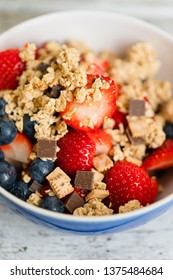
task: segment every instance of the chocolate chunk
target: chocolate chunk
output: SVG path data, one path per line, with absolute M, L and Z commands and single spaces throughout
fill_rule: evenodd
M 75 179 L 74 183 L 76 188 L 89 190 L 93 189 L 94 173 L 89 171 L 79 171 L 79 169 L 76 173 Z
M 43 75 L 47 73 L 47 68 L 51 66 L 50 65 L 43 62 L 42 62 L 37 66 L 37 70 L 41 71 Z
M 59 98 L 59 97 L 61 93 L 61 91 L 65 89 L 64 87 L 58 84 L 56 85 L 54 85 L 51 89 L 50 87 L 46 93 L 50 98 Z
M 64 205 L 67 210 L 71 213 L 73 213 L 73 212 L 76 208 L 81 207 L 85 204 L 85 201 L 75 192 L 73 192 L 73 193 L 69 195 L 69 196 L 65 202 Z
M 31 191 L 34 193 L 37 191 L 38 192 L 41 190 L 42 186 L 41 184 L 34 180 L 30 186 L 29 189 Z
M 129 115 L 132 116 L 141 116 L 145 115 L 145 102 L 144 100 L 136 99 L 131 99 L 129 103 Z
M 131 144 L 136 145 L 145 144 L 145 142 L 143 138 L 141 137 L 133 137 L 130 132 L 128 128 L 126 131 L 126 133 L 127 135 L 131 143 Z
M 37 157 L 43 158 L 47 158 L 54 159 L 56 158 L 57 150 L 57 141 L 55 140 L 39 139 L 37 143 Z

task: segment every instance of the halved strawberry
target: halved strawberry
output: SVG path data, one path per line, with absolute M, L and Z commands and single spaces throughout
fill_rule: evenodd
M 162 145 L 162 146 L 156 149 L 148 155 L 146 159 L 144 161 L 142 166 L 147 170 L 155 170 L 164 169 L 173 166 L 173 139 L 167 139 Z
M 0 89 L 14 89 L 16 88 L 18 83 L 17 79 L 22 73 L 25 67 L 25 65 L 21 60 L 19 56 L 19 50 L 17 49 L 10 49 L 0 52 Z
M 112 117 L 112 120 L 113 118 L 115 122 L 114 129 L 118 129 L 120 124 L 123 124 L 124 128 L 126 128 L 128 123 L 127 124 L 126 114 L 124 114 L 124 113 L 117 110 Z
M 91 64 L 90 64 L 87 70 L 87 74 L 100 75 L 104 75 L 105 72 L 103 68 L 101 68 L 98 64 L 94 63 L 93 63 Z
M 96 150 L 95 155 L 103 154 L 108 154 L 112 147 L 112 141 L 111 136 L 106 133 L 107 132 L 102 129 L 100 129 L 96 130 L 87 132 L 87 134 L 94 142 L 96 146 Z
M 21 133 L 18 133 L 14 140 L 9 144 L 7 145 L 0 146 L 0 149 L 4 152 L 5 156 L 6 159 L 10 159 L 18 161 L 24 163 L 28 163 L 28 158 L 32 150 L 32 145 L 31 143 L 25 135 Z
M 96 80 L 95 79 L 99 78 L 103 80 L 109 84 L 109 88 L 107 89 L 100 89 L 102 96 L 101 94 L 101 99 L 96 101 L 92 100 L 83 102 L 84 103 L 79 103 L 75 100 L 71 101 L 73 102 L 68 102 L 66 107 L 64 111 L 59 114 L 65 119 L 66 123 L 75 129 L 83 131 L 88 131 L 92 129 L 96 129 L 102 126 L 105 117 L 112 117 L 112 116 L 116 110 L 116 100 L 118 93 L 118 87 L 114 82 L 114 81 L 109 79 L 108 77 L 104 77 L 100 75 L 87 75 L 88 82 L 87 85 L 87 89 L 90 89 L 92 87 L 92 83 Z M 77 110 L 72 115 L 70 119 L 66 119 L 64 115 L 68 112 L 73 110 Z
M 87 73 L 89 74 L 98 75 L 96 74 L 104 75 L 107 70 L 108 70 L 109 66 L 109 61 L 107 60 L 105 60 L 95 57 L 95 61 L 89 65 L 88 70 L 87 68 Z

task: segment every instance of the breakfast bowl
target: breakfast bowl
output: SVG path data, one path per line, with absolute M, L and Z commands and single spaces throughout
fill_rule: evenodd
M 161 66 L 157 76 L 158 79 L 166 80 L 173 84 L 172 67 L 173 69 L 173 58 L 171 55 L 173 48 L 173 38 L 163 31 L 152 25 L 130 16 L 107 12 L 97 11 L 64 11 L 40 16 L 17 25 L 4 33 L 0 37 L 0 51 L 12 48 L 19 48 L 27 43 L 34 43 L 39 46 L 49 41 L 54 40 L 61 42 L 68 40 L 76 40 L 84 42 L 94 51 L 99 52 L 106 50 L 112 51 L 119 56 L 123 55 L 126 49 L 139 42 L 146 42 L 152 45 L 158 56 Z M 140 226 L 162 214 L 173 205 L 173 176 L 172 169 L 171 168 L 164 172 L 160 172 L 159 179 L 163 187 L 163 191 L 158 194 L 155 202 L 151 204 L 131 212 L 102 216 L 78 216 L 55 212 L 40 208 L 25 202 L 15 196 L 0 186 L 0 202 L 11 209 L 18 214 L 37 224 L 41 224 L 54 229 L 82 235 L 92 235 L 119 232 L 131 229 Z

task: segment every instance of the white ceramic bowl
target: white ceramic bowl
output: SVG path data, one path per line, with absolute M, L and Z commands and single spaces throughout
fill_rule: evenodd
M 168 80 L 173 83 L 173 38 L 164 32 L 153 26 L 140 20 L 128 16 L 105 12 L 89 11 L 69 11 L 65 12 L 61 12 L 44 15 L 20 24 L 14 27 L 0 36 L 0 50 L 16 47 L 20 47 L 27 42 L 34 42 L 38 44 L 54 39 L 62 42 L 67 39 L 75 39 L 84 41 L 94 50 L 99 51 L 107 49 L 115 52 L 119 54 L 123 53 L 126 48 L 135 43 L 142 41 L 151 43 L 155 49 L 162 63 L 162 65 L 159 77 Z M 109 216 L 97 217 L 77 217 L 70 215 L 56 213 L 36 207 L 30 205 L 20 200 L 0 187 L 0 201 L 18 213 L 37 223 L 40 223 L 56 229 L 81 234 L 94 234 L 118 232 L 139 226 L 154 218 L 167 210 L 173 203 L 173 176 L 171 171 L 163 180 L 165 190 L 158 198 L 156 202 L 151 205 L 136 211 L 128 213 Z

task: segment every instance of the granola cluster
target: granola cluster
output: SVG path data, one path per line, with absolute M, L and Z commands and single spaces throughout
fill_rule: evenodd
M 60 199 L 68 199 L 68 207 L 72 209 L 71 214 L 81 216 L 90 216 L 113 215 L 113 210 L 104 204 L 104 199 L 109 196 L 104 179 L 105 174 L 118 160 L 126 160 L 140 166 L 147 154 L 149 149 L 159 148 L 165 140 L 165 135 L 163 128 L 165 121 L 173 122 L 173 112 L 172 85 L 167 81 L 156 80 L 155 76 L 160 67 L 160 63 L 154 50 L 149 43 L 137 43 L 130 47 L 122 59 L 114 54 L 107 51 L 96 54 L 83 43 L 76 41 L 68 41 L 63 44 L 51 41 L 39 49 L 34 43 L 27 44 L 20 50 L 20 58 L 25 64 L 25 70 L 19 78 L 16 90 L 4 90 L 0 92 L 7 104 L 5 110 L 10 119 L 14 121 L 19 132 L 23 132 L 23 118 L 27 114 L 35 124 L 35 138 L 37 142 L 28 159 L 32 161 L 39 156 L 44 160 L 56 160 L 54 153 L 58 152 L 59 148 L 49 152 L 49 156 L 44 155 L 41 144 L 46 140 L 56 141 L 63 137 L 69 130 L 66 120 L 70 120 L 77 111 L 78 106 L 66 111 L 62 119 L 61 114 L 66 108 L 67 103 L 74 101 L 78 104 L 85 102 L 98 101 L 102 98 L 102 89 L 109 89 L 109 83 L 99 77 L 95 79 L 90 88 L 87 87 L 87 69 L 91 64 L 96 62 L 96 57 L 108 60 L 109 66 L 105 74 L 117 83 L 120 89 L 116 104 L 118 111 L 126 114 L 127 128 L 121 123 L 115 129 L 115 119 L 105 117 L 102 128 L 111 136 L 112 147 L 108 154 L 104 153 L 94 156 L 90 177 L 91 186 L 84 199 L 79 201 L 80 207 L 69 206 L 70 201 L 73 202 L 74 186 L 72 180 L 61 168 L 57 167 L 46 177 L 50 187 L 46 190 L 47 196 L 54 196 Z M 143 207 L 138 200 L 133 200 L 119 207 L 119 213 L 129 212 Z M 40 205 L 44 199 L 38 189 L 28 197 L 27 202 L 36 206 Z M 141 102 L 141 112 L 134 112 L 131 101 Z M 27 169 L 22 172 L 22 180 L 26 183 L 31 182 Z M 89 128 L 93 128 L 89 118 L 85 120 Z

